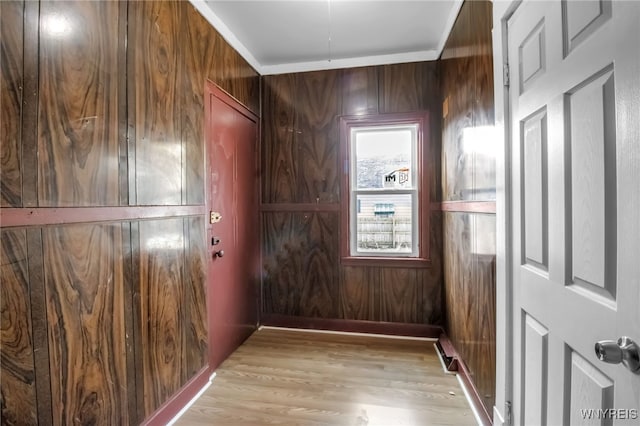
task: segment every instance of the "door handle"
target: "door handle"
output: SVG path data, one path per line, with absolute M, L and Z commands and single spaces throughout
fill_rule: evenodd
M 214 252 L 214 256 L 220 258 L 224 256 L 224 252 L 223 250 L 219 250 L 219 251 Z
M 624 336 L 615 341 L 600 341 L 595 344 L 595 352 L 599 360 L 607 363 L 616 364 L 622 363 L 627 369 L 636 374 L 640 374 L 640 350 L 638 346 L 633 340 L 626 336 Z

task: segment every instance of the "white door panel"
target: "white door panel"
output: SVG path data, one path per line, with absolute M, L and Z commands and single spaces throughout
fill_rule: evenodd
M 640 1 L 570 1 L 526 1 L 518 6 L 507 22 L 510 98 L 512 212 L 514 400 L 513 405 L 514 423 L 527 425 L 596 424 L 640 425 L 640 418 L 611 418 L 640 415 L 640 376 L 619 365 L 606 364 L 596 359 L 594 342 L 628 336 L 640 343 Z M 603 420 L 601 410 L 622 410 Z

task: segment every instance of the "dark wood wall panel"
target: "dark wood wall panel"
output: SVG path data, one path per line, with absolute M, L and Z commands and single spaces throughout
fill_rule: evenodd
M 126 342 L 124 308 L 125 304 L 122 247 L 122 229 L 120 223 L 99 225 L 76 225 L 43 229 L 43 247 L 48 326 L 52 403 L 54 424 L 96 424 L 102 422 L 113 424 L 129 424 L 128 403 L 121 395 L 127 395 Z
M 185 323 L 187 359 L 186 359 L 187 377 L 191 377 L 206 365 L 208 352 L 206 289 L 206 269 L 207 265 L 205 239 L 205 221 L 203 217 L 184 218 L 185 224 L 186 248 L 185 255 L 186 295 L 185 306 L 187 318 Z
M 98 206 L 119 204 L 119 167 L 120 117 L 124 112 L 121 107 L 119 85 L 124 83 L 124 70 L 119 69 L 119 56 L 125 53 L 119 49 L 120 7 L 119 2 L 42 2 L 40 9 L 40 66 L 38 132 L 38 197 L 40 206 Z M 52 22 L 57 19 L 65 24 L 54 28 Z
M 432 210 L 430 218 L 430 245 L 431 249 L 430 254 L 432 262 L 430 268 L 422 270 L 422 284 L 423 288 L 422 297 L 422 323 L 429 324 L 436 324 L 440 325 L 444 324 L 444 306 L 445 306 L 443 282 L 443 229 L 442 212 Z M 441 285 L 435 285 L 432 283 L 441 283 Z
M 378 107 L 378 73 L 379 67 L 361 67 L 355 68 L 344 69 L 342 76 L 342 115 L 377 114 L 379 110 Z
M 386 65 L 379 67 L 379 105 L 381 113 L 396 113 L 429 110 L 438 98 L 438 64 L 434 61 L 420 62 Z
M 130 134 L 130 141 L 135 147 L 135 205 L 178 205 L 182 203 L 183 167 L 183 148 L 181 134 L 181 60 L 179 52 L 182 48 L 180 3 L 176 1 L 144 2 L 129 2 L 128 49 L 128 84 L 130 88 L 129 117 L 129 127 L 135 129 L 134 135 Z
M 215 38 L 215 56 L 211 57 L 207 67 L 209 79 L 215 82 L 224 90 L 238 100 L 259 116 L 260 110 L 260 79 L 259 75 L 223 38 L 219 33 L 211 28 L 210 37 Z
M 334 298 L 338 291 L 338 239 L 335 231 L 339 225 L 339 216 L 335 213 L 263 213 L 263 260 L 266 274 L 263 281 L 265 310 L 270 313 L 309 317 L 336 318 L 338 306 Z
M 380 321 L 381 317 L 379 304 L 380 300 L 380 272 L 379 268 L 371 267 L 343 267 L 340 285 L 340 319 L 359 320 Z
M 341 111 L 340 72 L 334 70 L 298 74 L 298 85 L 296 97 L 300 99 L 299 106 L 297 110 L 297 130 L 294 137 L 295 143 L 298 147 L 299 181 L 299 194 L 296 201 L 304 203 L 335 203 L 339 201 L 339 175 L 337 166 L 339 154 L 339 139 L 335 137 L 338 133 L 338 123 L 336 118 Z
M 487 2 L 481 2 L 472 5 L 471 20 L 472 27 L 482 29 L 473 33 L 473 43 L 476 54 L 474 58 L 475 67 L 475 106 L 473 114 L 473 126 L 482 128 L 494 126 L 494 90 L 492 42 L 491 30 L 493 17 L 491 4 Z M 494 200 L 496 196 L 496 161 L 495 154 L 476 153 L 474 157 L 473 174 L 475 199 L 483 200 L 488 199 Z M 495 144 L 494 140 L 489 137 L 484 144 Z
M 185 57 L 183 61 L 184 77 L 184 105 L 182 109 L 182 135 L 185 152 L 185 173 L 186 183 L 183 187 L 183 196 L 187 204 L 204 204 L 204 146 L 202 142 L 204 138 L 204 84 L 207 78 L 205 66 L 205 61 L 214 55 L 214 40 L 210 35 L 212 28 L 192 6 L 185 8 L 182 18 L 183 38 L 182 45 L 186 47 L 183 51 Z
M 295 102 L 297 98 L 296 87 L 296 78 L 294 74 L 283 74 L 285 75 L 267 76 L 263 78 L 263 126 L 261 142 L 262 193 L 261 197 L 263 203 L 288 203 L 297 202 L 298 184 L 298 154 L 294 143 L 296 134 L 300 131 L 297 127 Z
M 0 298 L 0 312 L 2 319 L 0 330 L 0 420 L 3 425 L 33 425 L 37 424 L 37 411 L 33 349 L 33 344 L 28 267 L 27 238 L 25 229 L 3 231 L 1 235 L 0 265 L 1 275 Z
M 494 114 L 494 89 L 493 66 L 492 24 L 493 20 L 492 7 L 489 1 L 485 1 L 470 5 L 471 9 L 471 26 L 480 30 L 472 32 L 476 60 L 475 67 L 475 95 L 477 106 L 474 111 L 474 126 L 493 126 L 495 121 Z
M 474 91 L 474 75 L 473 58 L 464 52 L 465 47 L 471 46 L 471 18 L 467 6 L 458 17 L 455 30 L 450 36 L 442 55 L 442 81 L 444 106 L 442 163 L 443 171 L 443 200 L 449 201 L 458 200 L 468 200 L 472 198 L 473 194 L 472 158 L 464 152 L 463 130 L 473 127 Z
M 417 323 L 422 322 L 422 304 L 418 302 L 422 299 L 423 283 L 420 276 L 422 272 L 418 269 L 396 268 L 383 268 L 381 276 L 381 320 L 388 322 Z
M 448 333 L 453 343 L 471 372 L 472 377 L 487 409 L 492 409 L 495 395 L 495 299 L 495 232 L 495 215 L 446 212 L 444 221 L 445 237 L 444 248 L 447 315 Z
M 23 33 L 24 37 L 23 58 L 24 70 L 22 96 L 21 150 L 22 194 L 22 207 L 36 207 L 38 203 L 38 128 L 39 68 L 40 57 L 39 44 L 39 22 L 40 16 L 39 3 L 35 1 L 24 1 L 24 24 Z
M 0 54 L 2 59 L 0 65 L 0 112 L 3 125 L 0 135 L 1 158 L 0 165 L 0 175 L 1 189 L 0 206 L 5 207 L 18 207 L 22 205 L 21 157 L 20 153 L 21 135 L 21 122 L 24 78 L 23 59 L 23 17 L 24 1 L 6 1 L 0 3 L 0 33 L 2 42 L 0 46 Z
M 443 51 L 441 64 L 443 112 L 442 149 L 442 187 L 444 201 L 466 200 L 472 203 L 495 199 L 495 156 L 489 155 L 493 141 L 482 129 L 494 125 L 492 49 L 491 33 L 492 21 L 492 5 L 489 1 L 464 2 L 464 4 Z M 447 333 L 469 369 L 476 387 L 489 413 L 492 409 L 495 392 L 495 215 L 490 214 L 444 212 L 444 266 Z M 486 149 L 464 150 L 474 144 Z
M 147 417 L 178 390 L 186 381 L 186 352 L 184 323 L 185 287 L 184 247 L 185 243 L 183 218 L 161 220 L 141 221 L 139 225 L 139 249 L 138 259 L 140 314 L 141 321 L 140 344 L 142 351 L 141 367 L 143 376 L 144 404 L 144 413 Z
M 492 139 L 476 135 L 473 129 L 494 125 L 493 92 L 493 78 L 491 29 L 492 15 L 490 2 L 478 1 L 464 4 L 452 33 L 443 51 L 441 64 L 442 72 L 443 101 L 447 106 L 443 121 L 443 147 L 442 152 L 444 201 L 495 199 L 495 158 L 480 150 L 469 151 L 467 147 L 477 144 L 492 144 Z M 465 142 L 465 138 L 476 138 L 477 140 Z
M 138 424 L 208 364 L 204 217 L 191 217 L 195 210 L 145 208 L 151 205 L 204 205 L 204 87 L 208 78 L 253 111 L 260 113 L 260 76 L 187 1 L 159 1 L 152 2 L 0 1 L 1 61 L 1 207 L 29 207 L 10 210 L 13 218 L 23 217 L 26 230 L 2 228 L 2 369 L 1 394 L 2 424 L 107 424 Z M 142 217 L 162 215 L 167 219 L 132 222 L 128 205 L 139 206 Z M 98 222 L 106 213 L 111 223 Z
M 338 217 L 341 209 L 349 207 L 340 205 L 340 181 L 343 169 L 339 162 L 339 132 L 337 125 L 339 116 L 368 113 L 391 113 L 430 110 L 430 151 L 425 153 L 431 187 L 429 201 L 439 201 L 440 189 L 440 99 L 438 66 L 435 61 L 405 64 L 279 75 L 263 77 L 262 190 L 262 202 L 267 204 L 263 210 L 262 249 L 265 266 L 263 281 L 263 313 L 340 319 L 442 324 L 441 220 L 438 212 L 430 212 L 430 250 L 433 262 L 429 268 L 409 270 L 354 266 L 342 266 L 337 252 L 339 247 L 339 223 L 326 230 L 331 233 L 331 250 L 337 250 L 335 255 L 322 257 L 323 262 L 306 265 L 304 260 L 308 242 L 318 239 L 308 233 L 317 228 L 300 226 L 295 217 L 316 217 L 311 207 L 331 206 Z M 335 270 L 338 278 L 336 284 L 311 286 L 310 282 L 321 282 L 322 276 L 332 276 Z M 296 216 L 287 210 L 297 210 Z
M 303 250 L 303 236 L 297 235 L 295 229 L 294 213 L 262 213 L 262 257 L 264 265 L 263 288 L 263 311 L 269 313 L 292 315 L 300 315 L 300 286 L 299 282 L 304 272 L 302 268 L 304 255 Z

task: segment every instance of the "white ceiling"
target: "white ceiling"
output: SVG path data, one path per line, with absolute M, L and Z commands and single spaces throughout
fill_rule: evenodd
M 461 0 L 281 0 L 190 0 L 194 5 L 234 48 L 262 75 L 430 60 L 438 59 L 462 4 Z

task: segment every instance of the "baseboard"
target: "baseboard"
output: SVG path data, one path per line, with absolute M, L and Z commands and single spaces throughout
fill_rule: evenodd
M 275 314 L 262 314 L 260 325 L 266 326 L 318 330 L 372 334 L 412 337 L 437 338 L 443 333 L 442 327 L 438 326 L 422 324 L 400 323 L 357 320 L 329 319 L 291 316 Z
M 459 355 L 452 344 L 448 337 L 444 333 L 440 335 L 438 340 L 436 344 L 436 349 L 441 358 L 444 365 L 445 371 L 450 372 L 458 372 L 458 363 Z
M 211 373 L 208 366 L 202 369 L 177 392 L 163 404 L 153 413 L 141 423 L 145 426 L 155 426 L 166 425 L 172 422 L 177 415 L 186 406 L 191 402 L 210 381 Z
M 470 371 L 464 362 L 448 337 L 443 333 L 439 338 L 436 347 L 441 357 L 447 372 L 454 372 L 458 374 L 458 378 L 464 389 L 472 409 L 477 418 L 479 424 L 483 426 L 488 426 L 493 425 L 493 419 L 485 407 L 474 383 L 471 377 Z

